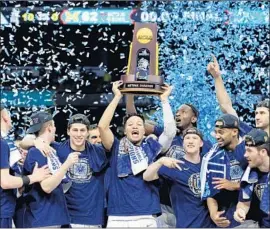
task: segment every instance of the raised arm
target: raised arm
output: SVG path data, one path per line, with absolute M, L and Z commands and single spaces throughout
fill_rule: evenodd
M 113 99 L 104 112 L 98 124 L 99 129 L 102 142 L 102 143 L 106 150 L 110 151 L 112 147 L 114 139 L 114 136 L 111 130 L 110 129 L 110 123 L 114 115 L 116 108 L 122 97 L 123 96 L 119 89 L 119 86 L 122 85 L 123 82 L 121 81 L 117 81 L 113 83 L 113 87 L 112 89 L 114 94 L 114 98 Z
M 126 97 L 126 113 L 128 114 L 137 113 L 134 101 L 134 95 L 131 94 L 127 94 Z
M 176 133 L 176 125 L 172 110 L 168 100 L 169 95 L 171 94 L 172 88 L 172 87 L 167 84 L 165 84 L 164 88 L 163 86 L 164 92 L 164 93 L 160 95 L 163 111 L 163 115 L 164 129 L 158 140 L 161 145 L 163 146 L 162 151 L 162 152 L 166 152 L 169 148 L 170 147 L 174 137 L 175 137 Z
M 231 114 L 237 117 L 239 117 L 238 116 L 234 108 L 233 108 L 231 99 L 225 88 L 223 80 L 221 74 L 220 67 L 216 58 L 214 55 L 212 55 L 213 61 L 208 64 L 207 69 L 214 79 L 215 83 L 215 89 L 217 98 L 222 112 L 225 113 Z
M 155 180 L 159 178 L 158 173 L 159 170 L 163 165 L 169 168 L 177 168 L 180 170 L 181 170 L 180 165 L 179 167 L 178 163 L 182 163 L 183 162 L 176 159 L 167 157 L 162 157 L 155 162 L 148 166 L 147 170 L 143 173 L 143 179 L 146 181 L 150 181 Z

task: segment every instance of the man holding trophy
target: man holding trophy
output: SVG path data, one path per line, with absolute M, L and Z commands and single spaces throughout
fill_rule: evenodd
M 98 124 L 102 143 L 106 150 L 109 151 L 110 168 L 106 172 L 105 181 L 107 201 L 108 227 L 157 227 L 156 218 L 161 212 L 159 195 L 157 182 L 147 182 L 143 180 L 143 173 L 152 162 L 161 154 L 168 150 L 176 133 L 175 120 L 170 106 L 168 100 L 172 87 L 163 83 L 162 77 L 157 76 L 158 71 L 156 35 L 156 24 L 135 24 L 134 40 L 131 46 L 127 75 L 122 76 L 122 80 L 113 83 L 113 88 L 114 98 L 104 112 Z M 109 127 L 114 114 L 115 110 L 123 95 L 122 93 L 143 94 L 159 94 L 162 103 L 164 124 L 164 131 L 158 139 L 152 136 L 145 137 L 144 116 L 137 114 L 130 114 L 124 117 L 124 130 L 125 136 L 119 140 L 115 137 Z

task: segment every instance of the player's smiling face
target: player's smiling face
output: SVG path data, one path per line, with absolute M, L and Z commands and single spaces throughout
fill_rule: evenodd
M 232 139 L 232 129 L 226 128 L 222 128 L 216 127 L 215 130 L 215 137 L 217 141 L 219 146 L 221 147 L 225 147 L 229 145 L 231 143 Z
M 76 147 L 80 147 L 84 145 L 86 140 L 87 140 L 88 134 L 88 130 L 86 125 L 79 123 L 73 123 L 75 124 L 71 124 L 71 125 L 67 132 L 70 137 L 71 144 L 75 145 Z
M 187 134 L 184 138 L 183 146 L 186 153 L 189 154 L 193 154 L 200 153 L 200 148 L 202 147 L 203 143 L 203 142 L 200 137 L 196 134 Z
M 266 129 L 268 127 L 269 129 L 269 109 L 265 107 L 258 107 L 255 112 L 255 116 L 256 128 Z
M 136 116 L 132 116 L 126 121 L 125 126 L 125 134 L 129 141 L 131 141 L 133 144 L 137 144 L 141 142 L 145 134 L 145 131 L 144 122 L 140 117 Z

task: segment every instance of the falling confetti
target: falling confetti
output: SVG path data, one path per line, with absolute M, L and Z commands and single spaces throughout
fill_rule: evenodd
M 243 120 L 253 125 L 254 115 L 254 106 L 260 98 L 260 93 L 264 97 L 269 96 L 267 72 L 266 68 L 269 63 L 269 59 L 265 58 L 269 52 L 269 46 L 265 43 L 269 42 L 269 29 L 266 24 L 254 24 L 254 18 L 250 17 L 245 22 L 238 16 L 243 12 L 256 12 L 261 11 L 261 6 L 268 8 L 270 3 L 265 2 L 261 3 L 257 2 L 205 2 L 192 1 L 186 2 L 178 1 L 174 1 L 169 4 L 162 3 L 158 7 L 161 12 L 172 9 L 170 20 L 163 23 L 158 23 L 159 29 L 158 37 L 160 45 L 160 67 L 166 80 L 169 84 L 174 85 L 173 96 L 171 104 L 175 112 L 182 103 L 192 103 L 199 109 L 199 128 L 211 139 L 210 134 L 213 129 L 215 119 L 221 114 L 219 108 L 214 90 L 214 83 L 212 78 L 206 71 L 206 67 L 211 59 L 211 54 L 216 55 L 220 64 L 222 70 L 224 82 L 233 102 L 235 108 L 238 113 L 243 115 Z M 152 1 L 144 2 L 144 7 L 146 11 L 154 8 Z M 160 112 L 156 112 L 151 118 L 162 123 L 159 118 L 161 114 L 161 109 Z M 226 21 L 228 11 L 231 12 L 231 22 Z M 261 67 L 260 71 L 255 71 L 256 67 Z M 182 17 L 175 17 L 172 15 L 182 15 Z M 260 81 L 256 80 L 260 74 Z M 199 12 L 205 12 L 201 16 Z M 259 49 L 264 51 L 258 53 Z M 158 99 L 155 103 L 159 104 Z M 213 18 L 208 21 L 207 18 Z
M 210 136 L 215 119 L 220 113 L 215 95 L 213 80 L 206 70 L 206 66 L 211 59 L 210 54 L 216 55 L 221 66 L 224 81 L 231 97 L 235 108 L 243 120 L 252 124 L 254 105 L 261 96 L 267 96 L 269 92 L 269 83 L 267 79 L 267 67 L 269 63 L 269 30 L 266 23 L 255 23 L 257 19 L 264 20 L 261 15 L 269 9 L 269 2 L 255 2 L 241 1 L 237 2 L 223 1 L 218 2 L 184 1 L 143 1 L 141 7 L 144 12 L 150 11 L 161 12 L 157 22 L 159 28 L 158 33 L 160 70 L 168 83 L 174 85 L 174 89 L 170 101 L 174 111 L 182 104 L 188 102 L 193 104 L 199 109 L 200 117 L 199 127 L 205 134 Z M 80 26 L 55 25 L 43 23 L 31 24 L 22 24 L 16 22 L 8 26 L 0 26 L 1 34 L 0 44 L 1 62 L 1 99 L 7 102 L 13 115 L 14 127 L 20 134 L 24 134 L 29 123 L 27 118 L 32 112 L 42 109 L 50 110 L 57 117 L 65 112 L 67 119 L 77 112 L 86 113 L 92 121 L 97 122 L 101 114 L 95 114 L 95 110 L 86 107 L 83 111 L 74 107 L 81 101 L 87 101 L 88 93 L 99 93 L 103 98 L 96 97 L 93 103 L 98 106 L 109 103 L 111 96 L 111 85 L 105 84 L 102 78 L 92 71 L 84 67 L 91 64 L 110 75 L 113 81 L 119 79 L 126 71 L 133 26 L 98 25 Z M 84 8 L 93 7 L 97 9 L 109 7 L 112 2 L 108 1 L 100 1 L 96 2 L 86 1 L 81 2 L 65 1 L 58 3 L 51 2 L 47 5 L 42 1 L 3 1 L 3 7 L 13 7 L 19 9 L 26 6 L 31 9 L 39 7 L 49 10 L 67 7 L 80 7 Z M 159 100 L 155 97 L 147 99 L 143 95 L 135 101 L 140 105 L 138 111 L 147 112 L 151 109 L 158 111 L 153 114 L 148 114 L 148 117 L 157 121 L 161 124 L 160 116 L 161 112 Z M 139 2 L 119 1 L 119 4 L 128 4 L 130 9 L 137 7 Z M 115 114 L 115 120 L 119 122 L 125 108 Z M 59 133 L 59 139 L 65 139 L 65 134 Z M 65 105 L 57 103 L 65 98 Z M 149 105 L 145 107 L 146 99 Z M 61 125 L 64 119 L 59 119 Z

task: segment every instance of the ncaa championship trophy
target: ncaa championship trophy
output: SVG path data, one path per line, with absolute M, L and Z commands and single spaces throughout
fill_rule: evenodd
M 127 93 L 134 94 L 149 94 L 153 95 L 162 94 L 163 92 L 162 87 L 164 83 L 163 77 L 159 76 L 158 59 L 157 29 L 157 25 L 154 23 L 135 23 L 134 33 L 133 36 L 133 40 L 130 46 L 130 50 L 126 75 L 122 75 L 121 78 L 123 84 L 120 88 L 120 92 L 127 94 Z

